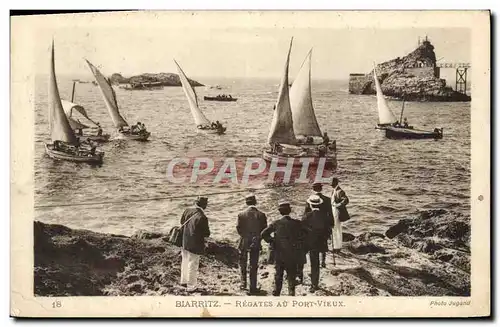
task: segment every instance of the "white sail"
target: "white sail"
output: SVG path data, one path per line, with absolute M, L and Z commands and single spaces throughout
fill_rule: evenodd
M 52 141 L 62 141 L 71 144 L 77 144 L 78 141 L 68 121 L 62 106 L 57 84 L 55 70 L 54 47 L 54 43 L 52 43 L 51 56 L 49 79 L 48 94 L 49 124 L 51 132 L 51 137 Z
M 75 111 L 94 124 L 97 125 L 88 115 L 86 111 L 83 106 L 64 100 L 61 100 L 64 111 L 73 130 L 80 129 L 85 129 L 90 127 L 78 121 L 73 115 Z
M 89 67 L 93 74 L 100 89 L 110 115 L 116 128 L 128 126 L 128 124 L 122 116 L 120 115 L 116 98 L 115 92 L 111 85 L 110 81 L 93 65 L 87 60 L 86 61 Z
M 312 48 L 307 55 L 295 80 L 294 81 L 290 90 L 290 100 L 293 122 L 293 127 L 295 135 L 314 136 L 322 137 L 322 135 L 314 110 L 312 101 L 311 90 L 311 62 Z
M 274 113 L 268 140 L 269 144 L 275 143 L 288 144 L 293 145 L 297 143 L 293 127 L 293 121 L 290 103 L 288 75 L 290 54 L 293 40 L 292 37 L 286 59 L 285 67 L 280 86 L 279 94 Z
M 188 100 L 189 106 L 195 122 L 196 126 L 203 125 L 210 125 L 210 121 L 206 117 L 199 108 L 198 103 L 197 96 L 195 91 L 185 74 L 177 62 L 174 60 L 175 63 L 178 69 L 179 77 L 185 94 Z
M 375 83 L 377 100 L 378 111 L 379 117 L 379 124 L 390 124 L 395 123 L 396 119 L 394 115 L 389 108 L 383 94 L 376 72 L 376 68 L 374 65 L 373 74 L 374 79 Z

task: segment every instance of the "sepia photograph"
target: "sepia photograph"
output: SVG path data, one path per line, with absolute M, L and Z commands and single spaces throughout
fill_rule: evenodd
M 490 313 L 489 183 L 490 15 L 488 11 L 425 12 L 281 11 L 147 11 L 139 12 L 71 13 L 11 17 L 11 50 L 12 242 L 11 316 L 113 316 L 98 304 L 111 302 L 121 316 L 365 316 L 484 316 Z M 91 299 L 98 299 L 86 309 L 81 306 Z M 132 303 L 143 303 L 142 309 L 132 309 Z M 376 314 L 374 306 L 388 306 Z

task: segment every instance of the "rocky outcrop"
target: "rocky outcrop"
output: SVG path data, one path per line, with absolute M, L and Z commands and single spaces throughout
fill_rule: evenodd
M 446 80 L 439 78 L 440 70 L 436 65 L 436 56 L 434 52 L 434 46 L 428 41 L 424 41 L 419 47 L 405 57 L 394 59 L 377 65 L 377 73 L 384 95 L 409 101 L 470 101 L 470 96 L 455 91 L 446 85 Z M 376 94 L 373 78 L 373 70 L 367 74 L 351 74 L 349 81 L 349 93 L 354 94 Z
M 207 240 L 205 253 L 200 261 L 199 288 L 193 291 L 179 286 L 181 256 L 179 248 L 168 243 L 164 233 L 140 231 L 130 237 L 71 229 L 64 226 L 34 222 L 34 289 L 37 296 L 117 295 L 245 295 L 239 288 L 240 278 L 238 264 L 239 254 L 234 241 Z M 343 235 L 345 244 L 340 253 L 327 253 L 327 267 L 320 271 L 320 289 L 312 295 L 335 296 L 342 295 L 355 296 L 470 296 L 470 224 L 467 217 L 443 210 L 431 210 L 416 213 L 411 217 L 402 219 L 384 234 L 369 232 L 355 236 L 347 233 Z M 263 295 L 272 293 L 274 276 L 274 266 L 267 263 L 268 247 L 264 244 L 259 269 L 259 282 Z M 305 265 L 305 284 L 297 286 L 296 295 L 309 295 L 309 265 Z
M 164 86 L 182 86 L 178 75 L 171 73 L 146 73 L 134 76 L 127 78 L 118 73 L 113 73 L 110 78 L 111 82 L 115 84 L 123 84 L 146 83 L 155 83 L 160 82 Z M 190 84 L 194 87 L 197 86 L 204 86 L 204 85 L 196 81 L 189 79 Z

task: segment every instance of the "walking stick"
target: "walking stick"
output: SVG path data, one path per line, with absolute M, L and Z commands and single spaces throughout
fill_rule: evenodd
M 335 257 L 335 253 L 334 242 L 333 233 L 331 234 L 332 248 L 333 264 L 335 266 L 336 266 Z

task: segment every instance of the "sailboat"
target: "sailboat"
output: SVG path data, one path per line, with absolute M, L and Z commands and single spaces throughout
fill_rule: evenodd
M 292 113 L 293 129 L 299 145 L 309 147 L 315 147 L 324 143 L 324 138 L 316 117 L 312 100 L 311 81 L 311 66 L 312 48 L 306 56 L 302 64 L 299 72 L 290 90 L 290 104 Z M 328 145 L 333 152 L 334 150 L 334 143 Z
M 77 132 L 76 134 L 80 141 L 89 140 L 99 142 L 105 142 L 109 140 L 110 136 L 109 134 L 102 134 L 102 129 L 100 126 L 100 124 L 91 119 L 87 113 L 84 107 L 78 104 L 74 103 L 75 88 L 77 81 L 73 81 L 73 85 L 72 92 L 71 101 L 61 100 L 63 108 L 72 129 Z M 95 134 L 83 134 L 83 130 L 91 128 L 89 126 L 80 122 L 80 120 L 74 117 L 74 112 L 76 112 L 85 118 L 95 126 Z
M 303 158 L 307 158 L 311 166 L 317 165 L 321 160 L 325 160 L 325 167 L 330 167 L 336 169 L 337 163 L 335 149 L 329 152 L 325 146 L 311 142 L 306 145 L 308 138 L 312 136 L 321 136 L 321 132 L 317 123 L 312 104 L 310 80 L 310 60 L 311 52 L 308 53 L 299 73 L 292 86 L 292 91 L 289 90 L 288 73 L 290 56 L 293 39 L 292 37 L 286 59 L 284 71 L 280 85 L 278 99 L 273 114 L 273 118 L 268 138 L 268 142 L 271 147 L 263 150 L 263 157 L 267 162 L 276 161 L 280 164 L 287 164 L 289 159 L 293 159 L 293 166 L 301 166 L 304 162 Z M 295 137 L 297 131 L 299 138 Z
M 383 94 L 376 72 L 376 67 L 374 63 L 373 73 L 376 91 L 378 112 L 379 118 L 376 129 L 384 130 L 386 138 L 393 139 L 441 139 L 443 136 L 443 128 L 436 128 L 432 131 L 420 130 L 408 125 L 405 117 L 405 122 L 402 122 L 403 113 L 404 111 L 405 103 L 403 100 L 402 108 L 399 121 L 389 108 Z
M 48 156 L 55 159 L 79 162 L 83 162 L 99 164 L 103 161 L 104 152 L 98 151 L 96 147 L 92 146 L 88 149 L 81 146 L 79 141 L 74 132 L 69 122 L 63 109 L 59 93 L 55 72 L 54 43 L 52 43 L 49 80 L 48 106 L 49 112 L 49 123 L 52 143 L 45 143 L 45 150 Z
M 145 141 L 147 140 L 151 133 L 144 128 L 136 125 L 130 127 L 126 121 L 121 115 L 119 111 L 115 92 L 111 84 L 110 80 L 105 77 L 93 64 L 86 60 L 87 63 L 95 78 L 100 90 L 109 113 L 114 124 L 118 131 L 118 138 Z
M 210 123 L 210 122 L 200 109 L 198 103 L 197 95 L 194 89 L 191 85 L 187 77 L 183 71 L 178 63 L 174 60 L 178 70 L 180 80 L 185 94 L 188 100 L 189 106 L 197 128 L 197 130 L 205 133 L 216 134 L 220 135 L 225 133 L 227 127 L 224 127 L 220 124 Z

